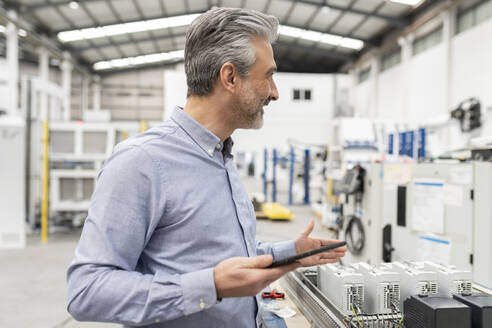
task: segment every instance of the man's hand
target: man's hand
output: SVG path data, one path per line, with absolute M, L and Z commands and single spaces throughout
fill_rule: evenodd
M 231 297 L 254 296 L 270 284 L 285 274 L 300 267 L 301 263 L 296 263 L 289 265 L 273 268 L 266 268 L 273 263 L 273 258 L 270 254 L 254 257 L 237 257 L 228 259 L 221 262 L 214 268 L 214 279 L 218 298 Z
M 295 240 L 295 245 L 297 254 L 301 253 L 324 246 L 340 242 L 342 241 L 338 240 L 318 239 L 308 237 L 314 229 L 314 222 L 312 219 L 305 231 L 300 234 Z M 344 246 L 332 250 L 314 255 L 300 260 L 300 264 L 305 267 L 317 265 L 338 262 L 339 258 L 344 256 L 346 251 L 348 247 Z

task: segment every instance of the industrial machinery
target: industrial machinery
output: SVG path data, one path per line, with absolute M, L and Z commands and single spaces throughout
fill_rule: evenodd
M 392 263 L 383 264 L 390 269 L 399 273 L 401 281 L 401 301 L 404 302 L 408 298 L 414 295 L 426 296 L 438 294 L 438 290 L 437 273 L 430 271 L 421 270 L 405 263 L 399 262 Z
M 20 248 L 25 246 L 25 140 L 25 125 L 24 120 L 19 117 L 0 115 L 0 148 L 5 155 L 0 162 L 0 207 L 2 210 L 0 217 L 0 249 L 7 248 Z
M 471 328 L 471 309 L 467 306 L 459 302 L 452 298 L 447 297 L 427 296 L 412 296 L 404 302 L 404 322 L 406 328 Z
M 395 261 L 430 261 L 446 265 L 453 264 L 461 269 L 471 271 L 473 281 L 492 288 L 492 258 L 488 252 L 492 247 L 492 203 L 489 198 L 492 192 L 492 162 L 468 162 L 466 163 L 435 163 L 391 164 L 373 163 L 367 167 L 364 179 L 364 192 L 360 197 L 350 196 L 341 200 L 342 208 L 340 216 L 343 220 L 340 238 L 353 239 L 351 244 L 359 247 L 349 247 L 349 251 L 342 260 L 344 264 L 363 262 L 373 264 Z M 348 225 L 353 217 L 353 224 Z
M 400 304 L 400 276 L 397 272 L 389 270 L 386 266 L 372 266 L 366 263 L 362 262 L 363 263 L 353 264 L 353 267 L 364 276 L 364 301 L 363 308 L 366 313 L 375 314 L 384 314 L 388 313 L 399 312 Z
M 415 267 L 423 263 L 400 263 L 382 264 L 376 268 L 363 262 L 345 266 L 331 264 L 319 266 L 317 270 L 303 268 L 285 275 L 280 282 L 289 296 L 312 323 L 313 327 L 326 328 L 474 328 L 490 328 L 492 317 L 492 290 L 472 283 L 472 294 L 456 294 L 452 296 L 438 296 L 437 291 L 436 272 L 421 271 Z M 401 296 L 399 305 L 394 301 L 399 298 L 397 288 L 391 292 L 387 289 L 376 287 L 395 286 L 401 282 Z M 374 301 L 372 295 L 379 295 L 381 302 Z M 367 308 L 371 302 L 375 307 Z M 360 271 L 364 282 L 361 282 Z M 470 314 L 473 313 L 473 322 Z M 387 304 L 391 308 L 389 312 Z M 435 267 L 440 266 L 433 263 Z
M 355 312 L 359 313 L 364 301 L 364 279 L 363 275 L 355 271 L 354 268 L 341 266 L 333 264 L 326 264 L 318 267 L 318 287 L 325 296 L 332 301 L 335 306 L 345 315 L 349 315 Z
M 454 299 L 470 307 L 472 312 L 472 328 L 485 328 L 492 327 L 492 295 L 490 295 L 479 293 L 469 295 L 453 295 Z
M 438 283 L 438 296 L 447 297 L 452 297 L 453 294 L 459 294 L 468 295 L 472 293 L 472 275 L 471 271 L 458 269 L 452 265 L 443 265 L 428 261 L 417 263 L 415 265 L 427 271 L 432 271 L 437 273 Z
M 469 132 L 473 130 L 482 126 L 481 115 L 481 104 L 479 100 L 475 98 L 470 98 L 463 101 L 459 104 L 457 108 L 451 111 L 451 118 L 459 120 L 461 127 L 461 132 Z

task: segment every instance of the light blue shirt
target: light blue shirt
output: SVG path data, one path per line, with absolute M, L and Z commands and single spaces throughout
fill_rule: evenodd
M 100 172 L 75 257 L 67 272 L 68 288 L 68 310 L 77 320 L 121 323 L 128 326 L 217 328 L 222 327 L 254 327 L 258 325 L 258 300 L 253 297 L 226 298 L 218 303 L 212 270 L 219 262 L 232 257 L 251 257 L 263 254 L 272 254 L 275 260 L 296 254 L 293 241 L 270 244 L 255 241 L 256 221 L 253 206 L 236 170 L 231 151 L 233 143 L 229 137 L 225 143 L 179 108 L 174 108 L 171 119 L 159 126 L 119 144 Z

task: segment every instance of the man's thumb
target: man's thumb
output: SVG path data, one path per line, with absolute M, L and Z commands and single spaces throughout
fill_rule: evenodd
M 301 234 L 303 237 L 308 237 L 311 233 L 313 231 L 314 225 L 314 220 L 311 220 L 307 227 Z

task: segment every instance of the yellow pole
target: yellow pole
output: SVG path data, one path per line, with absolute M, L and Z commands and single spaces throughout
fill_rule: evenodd
M 49 126 L 48 121 L 43 121 L 43 137 L 42 141 L 43 145 L 43 159 L 42 182 L 42 189 L 41 212 L 41 239 L 42 243 L 47 243 L 48 239 L 48 185 L 49 163 L 48 159 L 49 137 Z
M 146 131 L 147 129 L 147 124 L 145 120 L 141 120 L 140 123 L 140 132 L 142 133 Z
M 327 196 L 330 197 L 333 195 L 333 182 L 332 178 L 328 178 L 327 181 Z

